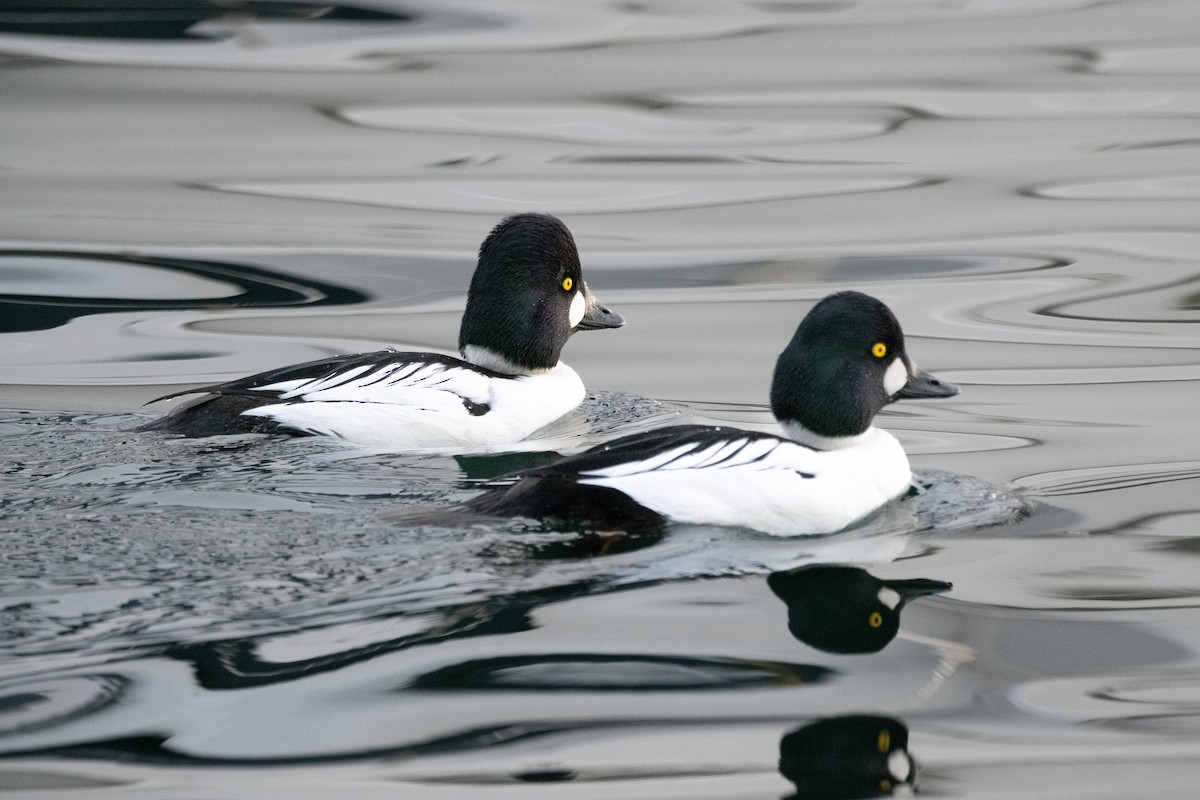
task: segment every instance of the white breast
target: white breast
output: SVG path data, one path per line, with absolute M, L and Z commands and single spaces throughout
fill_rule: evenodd
M 442 450 L 458 452 L 484 451 L 514 444 L 578 406 L 585 396 L 584 386 L 575 371 L 561 362 L 557 367 L 531 376 L 495 377 L 466 368 L 425 365 L 414 370 L 392 369 L 404 379 L 391 380 L 379 371 L 368 370 L 351 381 L 339 381 L 336 386 L 289 387 L 288 397 L 301 398 L 301 402 L 271 404 L 248 410 L 244 414 L 267 417 L 284 426 L 304 432 L 335 437 L 351 443 L 391 450 Z M 471 414 L 463 398 L 479 407 L 488 406 L 485 414 Z
M 822 534 L 843 529 L 904 492 L 912 478 L 907 459 L 898 441 L 888 432 L 871 427 L 856 445 L 835 451 L 815 451 L 792 442 L 772 439 L 751 441 L 735 458 L 728 458 L 736 439 L 679 459 L 679 450 L 659 455 L 649 462 L 635 462 L 580 476 L 580 483 L 616 488 L 639 503 L 677 522 L 750 527 L 774 535 Z

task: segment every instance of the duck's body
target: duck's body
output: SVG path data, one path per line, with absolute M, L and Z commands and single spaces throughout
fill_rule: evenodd
M 624 520 L 741 526 L 776 535 L 840 530 L 906 490 L 912 474 L 900 443 L 888 432 L 873 427 L 855 447 L 825 452 L 776 435 L 715 426 L 680 425 L 621 438 L 556 463 L 524 473 L 513 487 L 479 497 L 469 503 L 475 511 L 523 516 L 584 519 L 605 527 L 621 528 Z M 616 500 L 613 490 L 628 500 Z
M 327 436 L 361 445 L 406 450 L 439 449 L 474 451 L 514 444 L 579 405 L 586 393 L 583 382 L 572 368 L 560 362 L 555 368 L 528 375 L 513 375 L 490 370 L 450 356 L 416 352 L 382 351 L 336 357 L 297 365 L 197 391 L 211 392 L 178 412 L 181 418 L 172 420 L 172 430 L 194 437 L 234 432 L 261 432 Z
M 950 396 L 958 390 L 915 368 L 905 353 L 901 328 L 885 305 L 865 295 L 849 292 L 828 297 L 810 312 L 779 359 L 772 388 L 772 407 L 787 437 L 715 426 L 674 426 L 621 438 L 545 467 L 520 474 L 516 483 L 472 499 L 467 507 L 479 513 L 575 520 L 604 528 L 635 527 L 673 522 L 749 527 L 773 535 L 825 533 L 848 527 L 906 491 L 912 476 L 907 458 L 896 437 L 870 424 L 878 410 L 899 397 Z
M 460 332 L 461 359 L 434 353 L 382 351 L 333 357 L 265 372 L 235 381 L 170 395 L 200 393 L 204 396 L 144 428 L 198 436 L 243 432 L 273 432 L 329 436 L 357 444 L 400 450 L 437 449 L 464 451 L 490 450 L 514 444 L 578 406 L 586 395 L 578 374 L 558 359 L 562 348 L 575 330 L 618 327 L 624 320 L 597 303 L 582 280 L 578 258 L 570 233 L 556 218 L 526 213 L 506 220 L 494 229 L 482 246 Z

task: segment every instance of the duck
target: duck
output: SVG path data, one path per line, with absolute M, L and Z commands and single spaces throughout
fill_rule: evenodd
M 275 433 L 329 437 L 355 445 L 403 451 L 492 452 L 515 444 L 579 406 L 586 394 L 580 375 L 559 359 L 567 340 L 577 331 L 619 328 L 625 319 L 600 303 L 585 284 L 575 240 L 564 222 L 549 214 L 521 213 L 500 221 L 482 242 L 459 329 L 459 357 L 435 353 L 385 350 L 336 356 L 270 370 L 233 381 L 180 391 L 156 398 L 151 403 L 196 393 L 202 396 L 137 429 L 198 437 L 243 433 Z
M 897 318 L 884 302 L 860 292 L 844 291 L 825 297 L 811 308 L 776 361 L 769 400 L 781 433 L 696 424 L 671 425 L 618 438 L 546 465 L 508 476 L 506 482 L 464 502 L 464 514 L 487 516 L 528 517 L 610 532 L 657 529 L 670 523 L 740 527 L 775 536 L 834 533 L 853 525 L 909 490 L 912 474 L 907 457 L 897 438 L 872 423 L 881 408 L 905 398 L 942 398 L 957 395 L 958 388 L 917 367 L 906 351 L 904 335 Z

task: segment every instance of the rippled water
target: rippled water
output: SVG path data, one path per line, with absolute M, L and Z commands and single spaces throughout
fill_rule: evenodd
M 0 788 L 6 797 L 715 798 L 870 796 L 895 788 L 888 752 L 908 750 L 921 794 L 950 797 L 1193 797 L 1200 774 L 1197 380 L 1199 376 L 1200 57 L 1192 2 L 1063 0 L 636 3 L 196 3 L 18 4 L 0 12 L 0 442 Z M 880 418 L 910 451 L 923 491 L 842 535 L 781 541 L 732 530 L 690 528 L 619 542 L 510 524 L 436 529 L 388 521 L 386 514 L 465 499 L 485 480 L 556 451 L 686 417 L 769 429 L 766 392 L 774 358 L 814 300 L 841 287 L 875 293 L 898 312 L 920 364 L 963 387 L 954 400 L 893 405 Z M 369 453 L 318 441 L 238 437 L 191 442 L 129 431 L 161 410 L 141 404 L 167 392 L 331 354 L 385 346 L 452 351 L 477 244 L 500 216 L 528 209 L 559 213 L 575 233 L 591 288 L 629 321 L 625 329 L 577 336 L 564 353 L 593 394 L 527 452 L 487 459 Z M 911 580 L 901 619 L 863 627 L 877 582 Z

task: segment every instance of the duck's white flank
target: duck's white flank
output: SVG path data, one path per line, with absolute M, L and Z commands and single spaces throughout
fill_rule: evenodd
M 297 381 L 261 387 L 265 391 L 283 391 L 281 399 L 304 400 L 299 402 L 270 404 L 248 410 L 244 414 L 270 418 L 277 423 L 299 431 L 338 438 L 364 445 L 397 450 L 429 449 L 459 452 L 493 449 L 497 442 L 513 442 L 524 438 L 583 402 L 585 388 L 577 373 L 564 363 L 536 374 L 497 378 L 466 367 L 436 362 L 411 362 L 345 372 L 324 380 Z
M 872 426 L 850 447 L 820 452 L 784 439 L 740 439 L 733 430 L 727 440 L 689 454 L 685 445 L 647 459 L 580 474 L 579 483 L 616 488 L 640 504 L 678 522 L 750 527 L 773 535 L 832 532 L 842 529 L 906 491 L 912 474 L 902 447 L 892 434 Z

